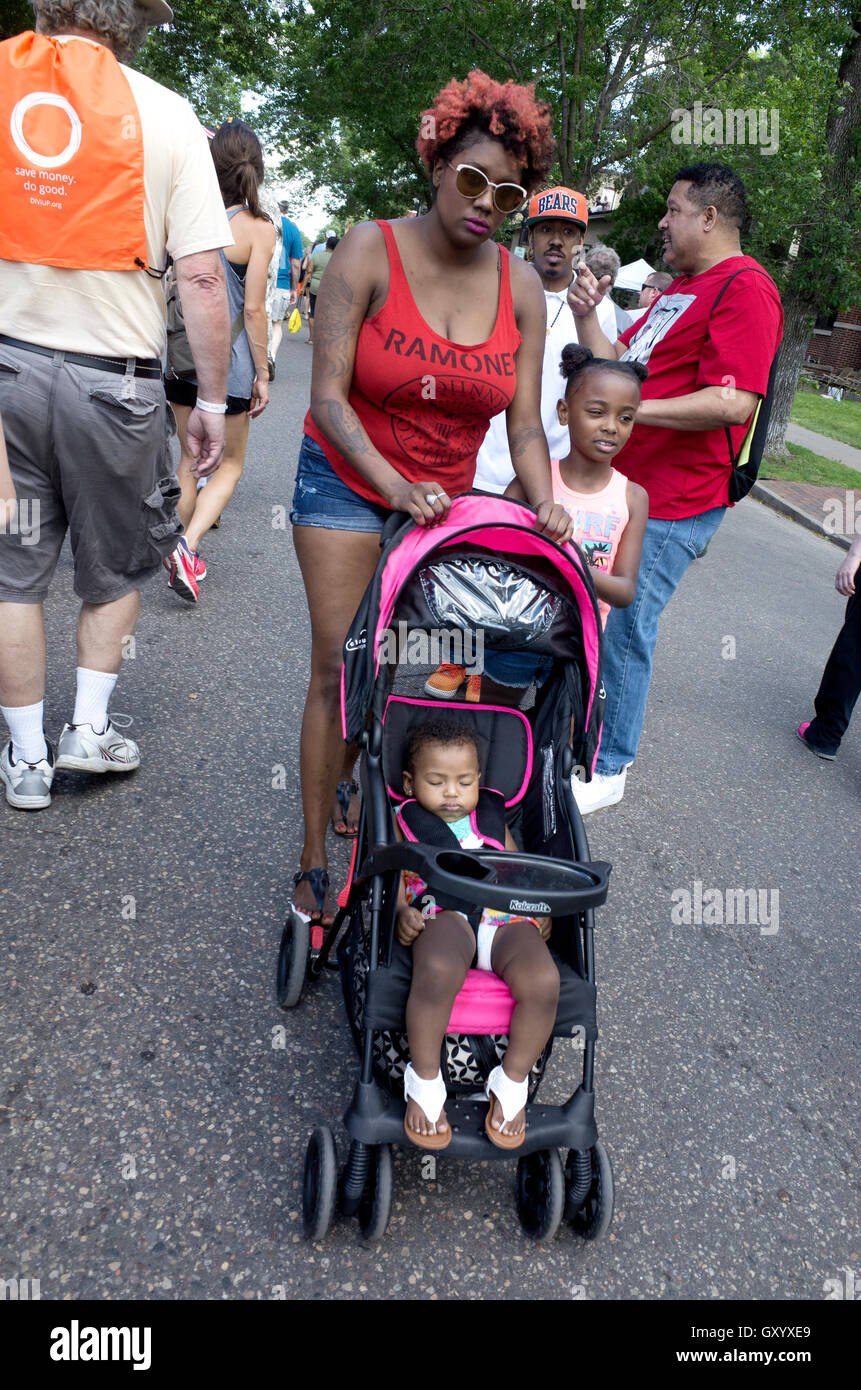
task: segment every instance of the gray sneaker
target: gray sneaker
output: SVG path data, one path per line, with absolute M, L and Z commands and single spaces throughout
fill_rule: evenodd
M 47 808 L 51 802 L 51 788 L 55 769 L 54 754 L 49 742 L 47 746 L 47 757 L 34 764 L 29 764 L 22 760 L 15 762 L 12 757 L 12 744 L 11 739 L 0 754 L 0 779 L 5 784 L 7 803 L 17 809 L 34 810 Z
M 56 770 L 73 770 L 93 773 L 124 772 L 136 769 L 140 763 L 140 753 L 138 745 L 118 732 L 109 719 L 104 733 L 96 733 L 90 724 L 73 725 L 65 724 L 58 743 Z

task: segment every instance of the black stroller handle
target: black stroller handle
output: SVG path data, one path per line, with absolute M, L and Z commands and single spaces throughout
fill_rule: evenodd
M 409 869 L 418 874 L 427 885 L 427 891 L 442 903 L 452 899 L 517 915 L 563 916 L 598 907 L 606 901 L 611 864 L 602 861 L 578 863 L 523 853 L 488 850 L 474 851 L 447 849 L 416 842 L 402 842 L 395 845 L 380 845 L 373 847 L 361 866 L 360 877 L 364 878 Z

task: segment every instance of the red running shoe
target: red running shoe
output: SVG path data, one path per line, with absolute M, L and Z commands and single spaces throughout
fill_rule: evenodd
M 188 602 L 195 603 L 199 602 L 199 591 L 194 561 L 196 557 L 190 550 L 184 538 L 181 538 L 176 548 L 169 557 L 170 578 L 169 585 L 179 597 Z

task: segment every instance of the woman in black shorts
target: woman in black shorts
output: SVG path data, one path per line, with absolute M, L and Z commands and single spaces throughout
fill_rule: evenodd
M 199 490 L 186 437 L 187 420 L 197 400 L 197 384 L 193 377 L 167 374 L 164 390 L 175 411 L 182 452 L 178 472 L 182 493 L 178 509 L 186 531 L 178 546 L 165 562 L 175 594 L 189 602 L 199 601 L 199 581 L 206 576 L 206 566 L 197 553 L 201 539 L 217 521 L 233 494 L 243 470 L 250 420 L 260 415 L 268 402 L 267 322 L 265 304 L 267 272 L 277 236 L 275 227 L 259 203 L 259 187 L 264 177 L 262 151 L 255 133 L 243 121 L 231 120 L 218 129 L 212 141 L 211 151 L 235 243 L 220 253 L 224 265 L 230 309 L 232 347 L 227 389 L 226 443 L 222 464 Z

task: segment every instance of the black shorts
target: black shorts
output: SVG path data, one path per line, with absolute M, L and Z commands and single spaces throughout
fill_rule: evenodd
M 309 315 L 312 319 L 315 314 L 315 309 L 317 294 L 309 292 Z
M 197 395 L 197 386 L 195 382 L 181 377 L 166 377 L 164 381 L 165 394 L 170 404 L 178 404 L 192 408 L 196 405 Z M 228 395 L 226 415 L 238 415 L 249 411 L 252 403 L 250 398 L 244 398 Z

